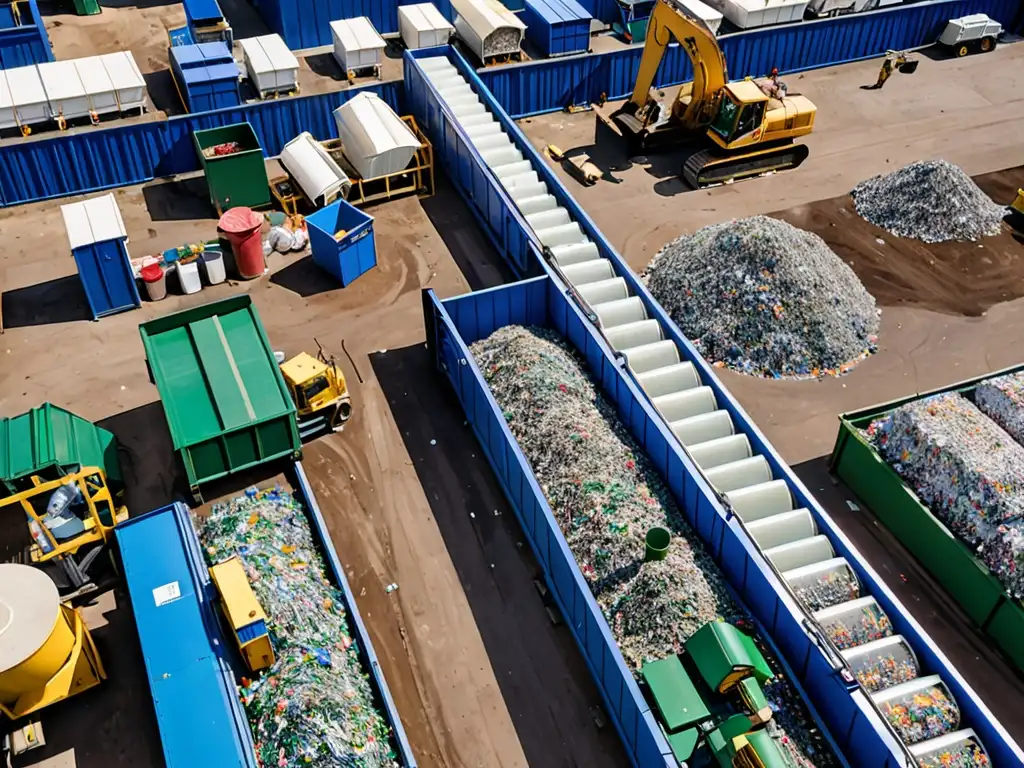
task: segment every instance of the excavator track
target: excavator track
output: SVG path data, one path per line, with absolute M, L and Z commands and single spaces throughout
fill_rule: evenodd
M 695 189 L 722 184 L 735 180 L 751 178 L 769 173 L 797 168 L 809 156 L 808 148 L 802 144 L 787 143 L 738 155 L 722 154 L 715 150 L 705 150 L 690 156 L 685 163 L 681 175 L 686 182 Z

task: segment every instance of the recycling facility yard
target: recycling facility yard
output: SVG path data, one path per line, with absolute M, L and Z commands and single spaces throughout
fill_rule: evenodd
M 444 298 L 514 280 L 455 191 L 440 177 L 437 195 L 423 200 L 408 197 L 373 206 L 379 266 L 343 290 L 304 256 L 271 254 L 266 278 L 221 284 L 92 323 L 63 233 L 59 200 L 0 210 L 0 284 L 4 333 L 0 338 L 0 414 L 19 414 L 47 398 L 112 431 L 128 450 L 128 508 L 147 511 L 187 491 L 154 386 L 149 382 L 137 326 L 145 320 L 242 292 L 252 295 L 274 347 L 290 355 L 320 343 L 337 356 L 351 390 L 356 412 L 344 431 L 304 446 L 304 462 L 420 766 L 626 766 L 615 731 L 595 715 L 600 698 L 567 628 L 554 622 L 533 583 L 540 573 L 513 514 L 457 404 L 433 370 L 425 349 L 420 290 L 429 286 Z M 990 55 L 954 60 L 925 58 L 914 77 L 894 77 L 882 92 L 859 90 L 876 75 L 877 61 L 788 76 L 791 89 L 811 96 L 819 110 L 809 158 L 798 171 L 699 192 L 685 192 L 676 177 L 680 157 L 657 157 L 624 170 L 612 149 L 587 149 L 594 136 L 594 114 L 552 114 L 519 122 L 534 145 L 585 151 L 614 178 L 585 189 L 563 174 L 568 188 L 639 274 L 662 245 L 678 235 L 736 217 L 766 214 L 816 234 L 848 264 L 881 308 L 878 349 L 843 377 L 778 382 L 721 369 L 718 374 L 778 450 L 1013 735 L 1024 741 L 1024 680 L 992 650 L 892 536 L 826 471 L 839 413 L 1018 363 L 1024 358 L 1024 243 L 1006 232 L 980 243 L 927 245 L 898 238 L 856 217 L 847 193 L 861 180 L 920 159 L 941 157 L 963 167 L 996 202 L 1007 204 L 1024 181 L 1024 149 L 1012 129 L 1024 115 L 1024 46 L 1006 44 Z M 103 688 L 46 711 L 49 744 L 15 766 L 158 766 L 162 760 L 132 618 L 122 589 L 103 593 L 85 610 L 112 678 Z M 128 40 L 156 102 L 166 90 L 166 45 L 158 31 L 184 23 L 179 6 L 107 6 L 99 17 L 46 16 L 58 58 L 98 51 L 107 39 Z M 213 236 L 216 221 L 202 177 L 185 177 L 115 190 L 134 256 Z M 284 479 L 268 470 L 221 483 L 205 495 L 209 503 L 234 497 L 250 482 L 267 488 Z M 319 71 L 315 52 L 303 67 L 303 93 L 339 86 L 336 74 Z M 247 4 L 226 2 L 238 38 L 266 30 L 240 30 Z

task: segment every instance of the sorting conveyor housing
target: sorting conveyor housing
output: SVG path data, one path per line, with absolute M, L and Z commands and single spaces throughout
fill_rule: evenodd
M 826 628 L 838 618 L 867 608 L 887 614 L 896 644 L 917 659 L 922 679 L 935 674 L 962 711 L 960 739 L 979 738 L 996 765 L 1018 765 L 1024 756 L 1005 730 L 788 467 L 692 346 L 591 221 L 459 54 L 447 47 L 406 52 L 405 85 L 412 112 L 434 142 L 439 159 L 496 246 L 520 275 L 545 274 L 564 291 L 565 305 L 547 310 L 550 318 L 578 312 L 588 323 L 560 329 L 588 360 L 605 357 L 598 377 L 606 389 L 628 387 L 636 398 L 619 409 L 630 420 L 642 412 L 667 440 L 654 449 L 679 456 L 679 469 L 696 488 L 680 499 L 687 512 L 701 521 L 695 526 L 709 544 L 721 525 L 735 531 L 752 553 L 749 561 L 764 572 L 775 599 L 747 603 L 789 663 L 842 753 L 853 765 L 906 765 L 940 744 L 904 745 L 878 709 L 888 692 L 866 692 L 853 675 L 866 650 L 836 648 Z M 455 322 L 427 306 L 428 328 L 434 326 L 438 362 L 451 378 L 471 364 L 465 345 L 510 322 L 526 321 L 511 294 L 483 292 L 492 298 Z M 835 568 L 849 571 L 859 583 L 860 599 L 814 613 L 797 599 L 793 587 Z M 526 488 L 505 486 L 517 508 L 547 509 L 543 497 L 526 501 Z M 613 711 L 629 681 L 622 680 L 615 694 L 602 687 Z M 722 563 L 738 594 L 749 598 L 734 569 Z M 616 720 L 628 749 L 635 743 L 628 730 L 640 726 Z M 500 475 L 508 456 L 489 448 L 489 455 Z M 486 433 L 475 425 L 483 443 L 497 439 L 493 424 Z M 567 568 L 579 570 L 566 548 Z M 446 358 L 455 344 L 464 354 Z M 587 640 L 576 634 L 585 653 Z M 665 462 L 652 453 L 656 467 Z M 646 764 L 633 749 L 633 760 Z

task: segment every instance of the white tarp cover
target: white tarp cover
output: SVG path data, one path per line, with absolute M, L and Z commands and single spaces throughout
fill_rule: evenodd
M 420 144 L 415 135 L 390 107 L 375 94 L 364 91 L 334 111 L 334 115 L 347 159 L 364 180 L 399 172 L 407 167 Z
M 261 94 L 268 92 L 286 90 L 294 90 L 297 82 L 298 60 L 288 48 L 283 39 L 276 33 L 253 38 L 247 38 L 240 41 L 247 70 L 255 86 Z
M 445 45 L 455 29 L 431 2 L 401 6 L 398 9 L 400 35 L 407 48 L 414 49 Z
M 74 250 L 81 247 L 111 240 L 127 238 L 127 233 L 113 193 L 102 196 L 61 206 L 62 213 L 71 249 Z
M 318 207 L 328 204 L 339 196 L 347 197 L 351 184 L 347 176 L 321 144 L 309 132 L 303 132 L 284 146 L 279 157 L 279 161 L 309 199 Z

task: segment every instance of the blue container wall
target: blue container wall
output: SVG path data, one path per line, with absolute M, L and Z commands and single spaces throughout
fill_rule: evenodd
M 192 140 L 193 131 L 247 122 L 251 123 L 267 158 L 278 155 L 285 143 L 307 129 L 318 141 L 337 137 L 337 127 L 332 115 L 333 110 L 367 88 L 378 94 L 396 111 L 400 110 L 401 83 L 396 81 L 331 93 L 266 101 L 218 111 L 98 130 L 88 128 L 51 138 L 13 142 L 0 146 L 0 204 L 7 206 L 39 200 L 80 194 L 148 181 L 156 177 L 200 171 Z
M 122 568 L 134 614 L 167 768 L 192 768 L 203 765 L 255 768 L 256 763 L 249 725 L 237 695 L 234 676 L 225 654 L 230 647 L 220 633 L 215 594 L 186 505 L 178 503 L 135 517 L 117 527 L 116 533 Z M 159 605 L 155 601 L 155 589 L 175 584 L 181 596 Z
M 732 80 L 765 75 L 775 66 L 785 74 L 878 56 L 887 50 L 915 48 L 933 43 L 949 19 L 973 13 L 985 13 L 1012 29 L 1022 8 L 1019 0 L 939 0 L 833 19 L 752 30 L 720 37 Z M 479 77 L 512 117 L 517 118 L 593 103 L 604 93 L 611 99 L 623 98 L 632 91 L 644 47 L 634 46 L 623 50 L 565 60 L 547 61 L 482 70 Z M 692 70 L 684 51 L 674 44 L 667 53 L 655 81 L 658 88 L 692 80 Z
M 589 48 L 590 40 L 590 18 L 584 9 L 580 7 L 572 0 L 565 2 L 558 0 L 526 0 L 521 19 L 527 26 L 527 36 L 541 51 L 547 58 L 586 52 Z
M 404 61 L 405 93 L 406 105 L 433 145 L 435 160 L 467 201 L 470 209 L 495 247 L 519 277 L 538 275 L 542 271 L 533 253 L 528 247 L 530 229 L 513 203 L 447 108 L 441 106 L 440 96 L 416 63 L 416 59 L 448 54 L 449 47 L 406 51 Z
M 340 281 L 343 287 L 376 266 L 377 262 L 372 218 L 342 199 L 306 217 L 308 228 L 313 261 Z M 346 231 L 346 235 L 339 240 L 335 240 L 335 232 Z
M 397 8 L 402 5 L 415 4 L 424 0 L 257 0 L 254 4 L 270 28 L 281 36 L 292 50 L 297 50 L 333 44 L 329 23 L 333 21 L 363 16 L 368 17 L 375 28 L 382 36 L 399 33 Z M 454 13 L 449 0 L 430 0 L 447 19 L 454 20 Z
M 530 159 L 552 193 L 616 267 L 616 272 L 627 280 L 633 293 L 641 297 L 651 316 L 659 318 L 685 359 L 693 360 L 705 382 L 712 387 L 719 402 L 731 415 L 738 430 L 747 434 L 756 450 L 761 450 L 771 464 L 774 476 L 786 478 L 797 500 L 815 513 L 819 529 L 829 537 L 837 551 L 850 559 L 864 584 L 872 587 L 873 593 L 892 618 L 894 624 L 910 641 L 922 660 L 934 660 L 935 666 L 925 668 L 932 672 L 941 673 L 962 705 L 966 723 L 978 731 L 993 754 L 999 753 L 1012 762 L 1022 758 L 1012 741 L 907 612 L 861 559 L 831 520 L 791 473 L 736 401 L 717 379 L 712 369 L 697 353 L 651 297 L 508 116 L 501 113 L 493 97 L 487 92 L 461 56 L 449 49 L 448 58 L 468 79 L 471 85 L 492 111 L 524 157 Z M 871 766 L 884 764 L 878 753 L 886 753 L 892 761 L 902 750 L 863 693 L 849 690 L 836 675 L 836 664 L 830 662 L 825 640 L 812 638 L 798 623 L 790 623 L 787 630 L 773 635 L 815 700 L 822 703 L 823 716 L 849 754 L 862 756 Z M 703 534 L 710 534 L 709 522 L 698 520 L 694 526 Z M 716 500 L 709 499 L 706 504 L 721 516 L 726 514 Z M 772 570 L 759 552 L 755 558 L 765 570 Z M 772 619 L 758 615 L 766 626 L 773 627 Z M 776 590 L 784 589 L 775 575 Z M 407 63 L 406 71 L 421 71 Z M 795 616 L 802 616 L 802 611 L 794 606 Z
M 3 20 L 0 24 L 0 69 L 7 69 L 50 61 L 54 60 L 51 45 L 36 0 L 20 4 L 22 26 L 14 26 L 14 18 L 10 6 L 4 6 Z
M 616 23 L 620 21 L 620 15 L 619 8 L 615 0 L 577 0 L 582 7 L 594 18 L 608 24 Z
M 72 253 L 78 268 L 80 278 L 94 319 L 140 306 L 140 300 L 135 279 L 124 241 L 119 239 L 106 241 L 74 249 Z
M 227 108 L 236 107 L 241 104 L 239 88 L 237 79 L 226 79 L 222 80 L 209 80 L 199 84 L 187 86 L 183 91 L 183 95 L 186 99 L 186 106 L 189 112 L 194 113 L 210 111 Z

